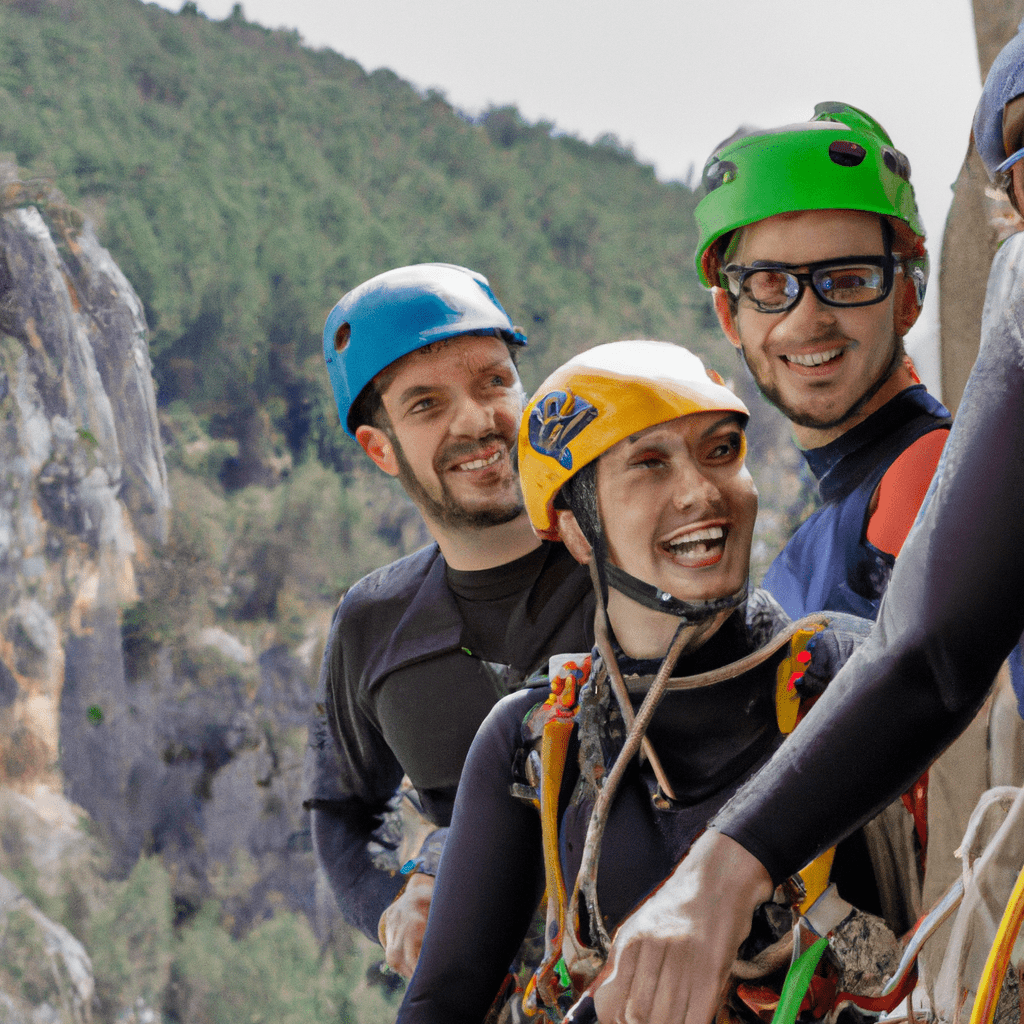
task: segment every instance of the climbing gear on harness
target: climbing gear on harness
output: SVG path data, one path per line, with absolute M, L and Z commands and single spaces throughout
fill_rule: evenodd
M 814 942 L 812 946 L 794 960 L 785 980 L 776 1011 L 772 1019 L 772 1024 L 794 1024 L 802 1001 L 809 987 L 818 963 L 828 946 L 828 939 L 823 937 Z
M 483 275 L 455 264 L 427 263 L 394 269 L 373 277 L 345 294 L 328 315 L 323 332 L 324 354 L 342 425 L 352 437 L 358 424 L 350 422 L 350 411 L 361 391 L 382 370 L 406 354 L 436 342 L 461 335 L 496 336 L 511 345 L 526 345 L 526 335 L 514 326 Z
M 531 978 L 524 994 L 524 1008 L 536 1010 L 537 993 L 551 1005 L 563 983 L 557 969 L 561 954 L 567 917 L 567 900 L 558 847 L 558 803 L 568 746 L 575 724 L 575 713 L 579 697 L 579 688 L 590 675 L 592 659 L 588 656 L 581 664 L 570 661 L 563 665 L 561 671 L 551 679 L 549 695 L 542 708 L 549 713 L 542 730 L 539 784 L 537 788 L 542 827 L 542 840 L 546 885 L 547 921 L 558 923 L 558 931 L 553 935 L 550 927 L 545 930 L 545 959 Z
M 781 213 L 812 210 L 843 209 L 877 213 L 888 219 L 896 233 L 897 250 L 916 287 L 919 306 L 923 300 L 928 274 L 928 261 L 924 244 L 925 232 L 918 213 L 907 158 L 897 150 L 881 125 L 862 110 L 841 102 L 817 103 L 812 120 L 731 138 L 715 149 L 704 167 L 702 183 L 705 193 L 694 212 L 700 235 L 695 260 L 699 277 L 706 287 L 727 285 L 722 273 L 718 242 L 736 229 Z
M 797 687 L 811 661 L 811 655 L 808 646 L 813 637 L 826 627 L 821 621 L 814 621 L 806 628 L 799 629 L 794 632 L 790 641 L 790 652 L 777 668 L 776 701 L 776 709 L 780 732 L 784 735 L 788 735 L 796 725 L 801 704 L 801 696 Z
M 765 646 L 733 664 L 690 677 L 668 678 L 684 640 L 679 633 L 654 680 L 647 685 L 645 698 L 635 716 L 629 701 L 629 686 L 621 677 L 607 635 L 598 635 L 598 657 L 574 658 L 560 665 L 552 665 L 550 696 L 527 717 L 529 735 L 540 737 L 540 757 L 534 749 L 525 759 L 530 786 L 515 785 L 514 792 L 538 806 L 541 816 L 548 917 L 544 957 L 524 992 L 524 1010 L 534 1014 L 542 1005 L 557 1006 L 568 990 L 580 994 L 594 981 L 606 959 L 610 943 L 597 898 L 597 874 L 604 828 L 622 776 L 643 742 L 644 732 L 663 694 L 669 690 L 694 689 L 741 675 L 776 656 L 779 660 L 775 675 L 796 689 L 810 659 L 804 660 L 809 641 L 830 623 L 827 615 L 820 615 L 796 622 Z M 580 780 L 589 781 L 597 794 L 590 818 L 582 858 L 571 896 L 567 900 L 558 842 L 559 815 L 558 804 L 570 736 L 574 727 L 580 726 Z M 628 733 L 607 772 L 599 743 L 587 737 L 586 709 L 615 697 Z M 659 779 L 655 798 L 673 799 L 666 780 Z M 585 908 L 589 934 L 581 935 L 581 902 Z

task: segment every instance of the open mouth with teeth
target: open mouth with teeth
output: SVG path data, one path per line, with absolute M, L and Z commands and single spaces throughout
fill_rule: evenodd
M 502 458 L 502 450 L 498 449 L 491 455 L 484 458 L 480 458 L 457 464 L 453 468 L 459 471 L 469 471 L 483 469 L 495 464 Z
M 820 352 L 801 354 L 796 353 L 783 355 L 783 361 L 802 367 L 813 368 L 821 367 L 834 361 L 843 355 L 844 350 L 842 347 Z
M 698 568 L 715 564 L 723 557 L 728 530 L 721 526 L 711 526 L 685 532 L 671 539 L 661 546 L 670 553 L 676 561 L 687 567 Z

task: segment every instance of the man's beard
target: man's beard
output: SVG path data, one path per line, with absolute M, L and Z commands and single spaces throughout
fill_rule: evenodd
M 747 358 L 745 348 L 740 347 L 740 353 L 761 395 L 795 425 L 822 430 L 830 429 L 840 426 L 859 414 L 864 407 L 879 391 L 894 373 L 905 357 L 903 338 L 894 334 L 892 352 L 890 359 L 877 379 L 840 415 L 829 418 L 820 418 L 787 405 L 778 390 L 758 375 Z
M 521 496 L 504 504 L 474 509 L 467 508 L 460 504 L 451 493 L 441 471 L 437 471 L 440 488 L 440 498 L 436 498 L 427 492 L 405 456 L 403 448 L 395 435 L 391 433 L 390 437 L 398 467 L 398 479 L 411 499 L 417 506 L 424 517 L 450 529 L 477 529 L 501 525 L 517 519 L 525 510 Z M 504 439 L 494 433 L 473 444 L 474 448 L 494 441 L 504 444 Z M 450 458 L 450 448 L 446 454 Z

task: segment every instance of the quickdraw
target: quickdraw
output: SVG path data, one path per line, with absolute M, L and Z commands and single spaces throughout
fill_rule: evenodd
M 588 655 L 581 664 L 569 660 L 551 680 L 549 696 L 539 710 L 545 719 L 541 737 L 540 776 L 536 789 L 539 798 L 545 875 L 548 927 L 545 931 L 545 958 L 527 984 L 523 998 L 524 1010 L 529 1014 L 537 1013 L 539 1001 L 553 1006 L 565 988 L 559 967 L 567 917 L 567 899 L 558 850 L 558 803 L 569 743 L 574 727 L 580 686 L 591 675 L 592 659 Z M 557 922 L 557 931 L 553 935 L 550 926 L 551 922 Z

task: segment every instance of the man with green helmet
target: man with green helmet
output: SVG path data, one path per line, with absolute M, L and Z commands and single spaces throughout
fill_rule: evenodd
M 606 988 L 596 996 L 603 1024 L 629 1019 L 658 1024 L 706 1024 L 714 1018 L 720 992 L 758 903 L 771 893 L 773 882 L 845 835 L 902 791 L 972 720 L 989 691 L 999 665 L 1019 642 L 1024 623 L 1019 581 L 1024 577 L 1024 522 L 1020 515 L 1024 476 L 1024 232 L 1016 232 L 999 248 L 989 274 L 979 350 L 932 494 L 897 563 L 877 626 L 849 664 L 841 671 L 790 743 L 723 809 L 629 933 L 620 932 Z M 974 119 L 973 140 L 994 186 L 1004 189 L 1017 211 L 1024 210 L 1024 21 L 991 65 Z M 992 886 L 980 901 L 993 933 L 1002 909 Z M 955 993 L 962 1003 L 978 975 L 969 968 L 957 977 Z M 1019 863 L 1002 860 L 1011 880 Z M 933 1020 L 938 1007 L 923 1012 Z
M 801 525 L 768 571 L 763 584 L 794 618 L 825 608 L 875 618 L 895 560 L 925 496 L 948 433 L 950 413 L 920 385 L 902 342 L 919 314 L 928 281 L 928 258 L 906 159 L 878 122 L 862 111 L 843 103 L 820 103 L 810 121 L 730 138 L 710 156 L 703 173 L 704 196 L 696 209 L 699 239 L 695 262 L 702 282 L 711 289 L 719 323 L 749 368 L 761 392 L 791 420 L 795 438 L 819 484 L 823 505 Z M 686 1006 L 694 975 L 683 965 L 732 957 L 735 924 L 690 911 L 701 895 L 733 886 L 766 899 L 772 890 L 768 872 L 732 839 L 713 833 L 711 854 L 701 842 L 676 872 L 685 881 L 668 885 L 622 928 L 613 947 L 607 984 L 597 991 L 597 1014 L 607 1023 L 629 1019 L 694 1021 L 713 1005 L 717 993 L 702 992 L 704 1006 Z M 786 831 L 786 811 L 778 811 L 779 828 Z
M 921 385 L 903 348 L 903 338 L 919 315 L 927 283 L 928 259 L 907 160 L 878 123 L 862 111 L 842 103 L 820 103 L 809 122 L 731 138 L 708 159 L 702 179 L 706 193 L 695 211 L 700 237 L 696 260 L 699 276 L 713 292 L 715 308 L 723 330 L 742 355 L 763 395 L 786 415 L 819 486 L 824 505 L 800 527 L 765 576 L 764 585 L 794 618 L 821 609 L 840 610 L 874 618 L 894 561 L 932 478 L 950 422 L 949 414 Z
M 411 975 L 425 927 L 436 866 L 466 753 L 478 726 L 493 704 L 560 650 L 590 648 L 594 606 L 589 578 L 559 544 L 540 543 L 530 528 L 512 458 L 525 397 L 513 358 L 527 338 L 515 328 L 482 275 L 456 265 L 433 263 L 400 268 L 378 275 L 344 295 L 327 318 L 323 336 L 324 353 L 342 424 L 380 469 L 399 480 L 421 513 L 436 543 L 366 576 L 350 589 L 337 610 L 323 661 L 306 769 L 315 853 L 346 918 L 383 946 L 391 968 Z M 400 874 L 377 867 L 371 850 L 375 835 L 404 775 L 412 782 L 422 814 L 436 827 Z
M 907 161 L 878 122 L 862 111 L 843 103 L 820 103 L 810 121 L 732 137 L 711 154 L 703 172 L 704 195 L 696 210 L 699 239 L 695 262 L 702 282 L 712 289 L 715 309 L 725 334 L 740 353 L 762 393 L 792 422 L 794 437 L 818 482 L 822 505 L 796 531 L 768 570 L 762 583 L 793 619 L 825 609 L 875 618 L 895 560 L 927 491 L 948 433 L 950 413 L 919 383 L 902 341 L 919 314 L 927 283 L 928 257 Z M 926 804 L 917 798 L 910 816 L 898 807 L 839 849 L 832 875 L 849 900 L 883 914 L 897 932 L 912 925 L 919 911 L 920 871 L 911 849 L 927 842 Z M 874 879 L 864 869 L 870 850 Z

